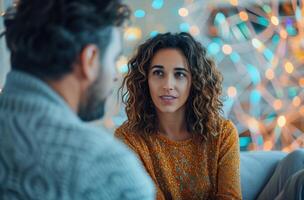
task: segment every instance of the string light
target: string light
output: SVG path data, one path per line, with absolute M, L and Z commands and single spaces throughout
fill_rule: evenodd
M 290 74 L 293 72 L 294 68 L 294 67 L 291 62 L 289 62 L 289 61 L 285 63 L 285 71 Z
M 190 31 L 189 32 L 194 36 L 196 36 L 200 34 L 200 30 L 199 30 L 198 26 L 194 26 L 196 25 L 190 27 Z
M 277 17 L 276 16 L 272 16 L 271 18 L 271 22 L 275 25 L 277 25 L 275 26 L 279 25 L 279 21 Z
M 125 30 L 124 34 L 124 38 L 129 41 L 132 41 L 140 39 L 142 36 L 142 32 L 140 28 L 136 27 L 129 27 Z
M 122 73 L 126 73 L 128 71 L 128 67 L 127 64 L 128 60 L 127 57 L 123 56 L 120 56 L 116 63 L 116 65 L 118 72 Z
M 222 50 L 224 54 L 228 55 L 232 53 L 232 49 L 230 45 L 225 44 L 224 46 L 223 44 Z
M 274 71 L 271 69 L 267 69 L 265 73 L 265 77 L 270 80 L 274 79 Z
M 296 96 L 295 96 L 292 101 L 293 105 L 296 107 L 300 106 L 301 102 L 301 101 L 300 97 Z
M 304 77 L 302 78 L 300 78 L 299 81 L 299 85 L 302 87 L 304 87 Z
M 236 96 L 237 95 L 237 91 L 235 87 L 231 86 L 230 86 L 227 91 L 229 97 L 231 97 L 231 98 Z
M 288 35 L 288 32 L 287 34 L 286 29 L 285 31 L 284 29 L 280 31 L 280 36 L 281 38 L 286 39 Z
M 248 16 L 247 12 L 243 11 L 242 10 L 239 14 L 241 20 L 243 21 L 247 21 L 248 20 Z
M 286 124 L 286 120 L 285 116 L 282 116 L 282 115 L 278 117 L 277 123 L 279 127 L 284 127 Z
M 283 105 L 281 100 L 277 99 L 273 102 L 273 106 L 275 110 L 279 110 L 282 108 L 282 104 Z
M 230 0 L 230 4 L 233 6 L 237 6 L 238 4 L 238 0 Z
M 178 11 L 178 12 L 181 17 L 184 17 L 188 16 L 189 12 L 188 13 L 188 9 L 184 8 L 180 8 Z
M 304 118 L 304 106 L 301 106 L 300 111 L 299 109 L 300 116 L 301 114 Z

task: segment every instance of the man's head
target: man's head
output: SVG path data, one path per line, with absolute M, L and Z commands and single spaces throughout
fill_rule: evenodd
M 111 88 L 111 83 L 115 77 L 115 68 L 114 63 L 121 50 L 119 28 L 129 16 L 129 9 L 117 0 L 20 0 L 15 10 L 8 12 L 5 17 L 6 37 L 7 45 L 11 53 L 11 59 L 12 69 L 19 70 L 33 75 L 51 84 L 56 88 L 66 88 L 61 85 L 69 82 L 70 90 L 77 92 L 79 99 L 76 110 L 82 119 L 87 120 L 91 120 L 98 118 L 102 115 L 103 103 Z M 65 99 L 65 95 L 58 91 Z

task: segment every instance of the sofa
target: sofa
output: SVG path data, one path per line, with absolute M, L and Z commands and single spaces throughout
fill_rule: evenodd
M 242 195 L 244 200 L 255 200 L 272 175 L 279 161 L 285 157 L 286 153 L 278 151 L 253 151 L 251 152 L 241 152 L 241 160 L 240 158 L 241 166 L 240 164 L 241 181 Z

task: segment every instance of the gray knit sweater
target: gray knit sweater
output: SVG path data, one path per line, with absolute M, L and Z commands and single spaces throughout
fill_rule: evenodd
M 134 199 L 154 199 L 155 193 L 152 182 L 138 160 L 128 148 L 118 141 L 111 135 L 88 125 L 80 120 L 70 109 L 64 100 L 46 84 L 40 80 L 22 72 L 13 71 L 8 74 L 6 84 L 0 96 L 0 199 L 36 200 L 69 200 Z

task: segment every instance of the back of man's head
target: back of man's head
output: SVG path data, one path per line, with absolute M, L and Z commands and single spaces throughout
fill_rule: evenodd
M 127 7 L 121 4 L 119 0 L 20 0 L 17 6 L 6 13 L 5 20 L 6 33 L 5 33 L 7 45 L 11 53 L 11 59 L 12 69 L 23 71 L 40 78 L 54 80 L 59 79 L 73 70 L 74 63 L 77 62 L 77 57 L 84 47 L 89 44 L 94 44 L 98 46 L 102 57 L 107 46 L 111 38 L 111 27 L 122 25 L 129 15 L 129 11 Z

